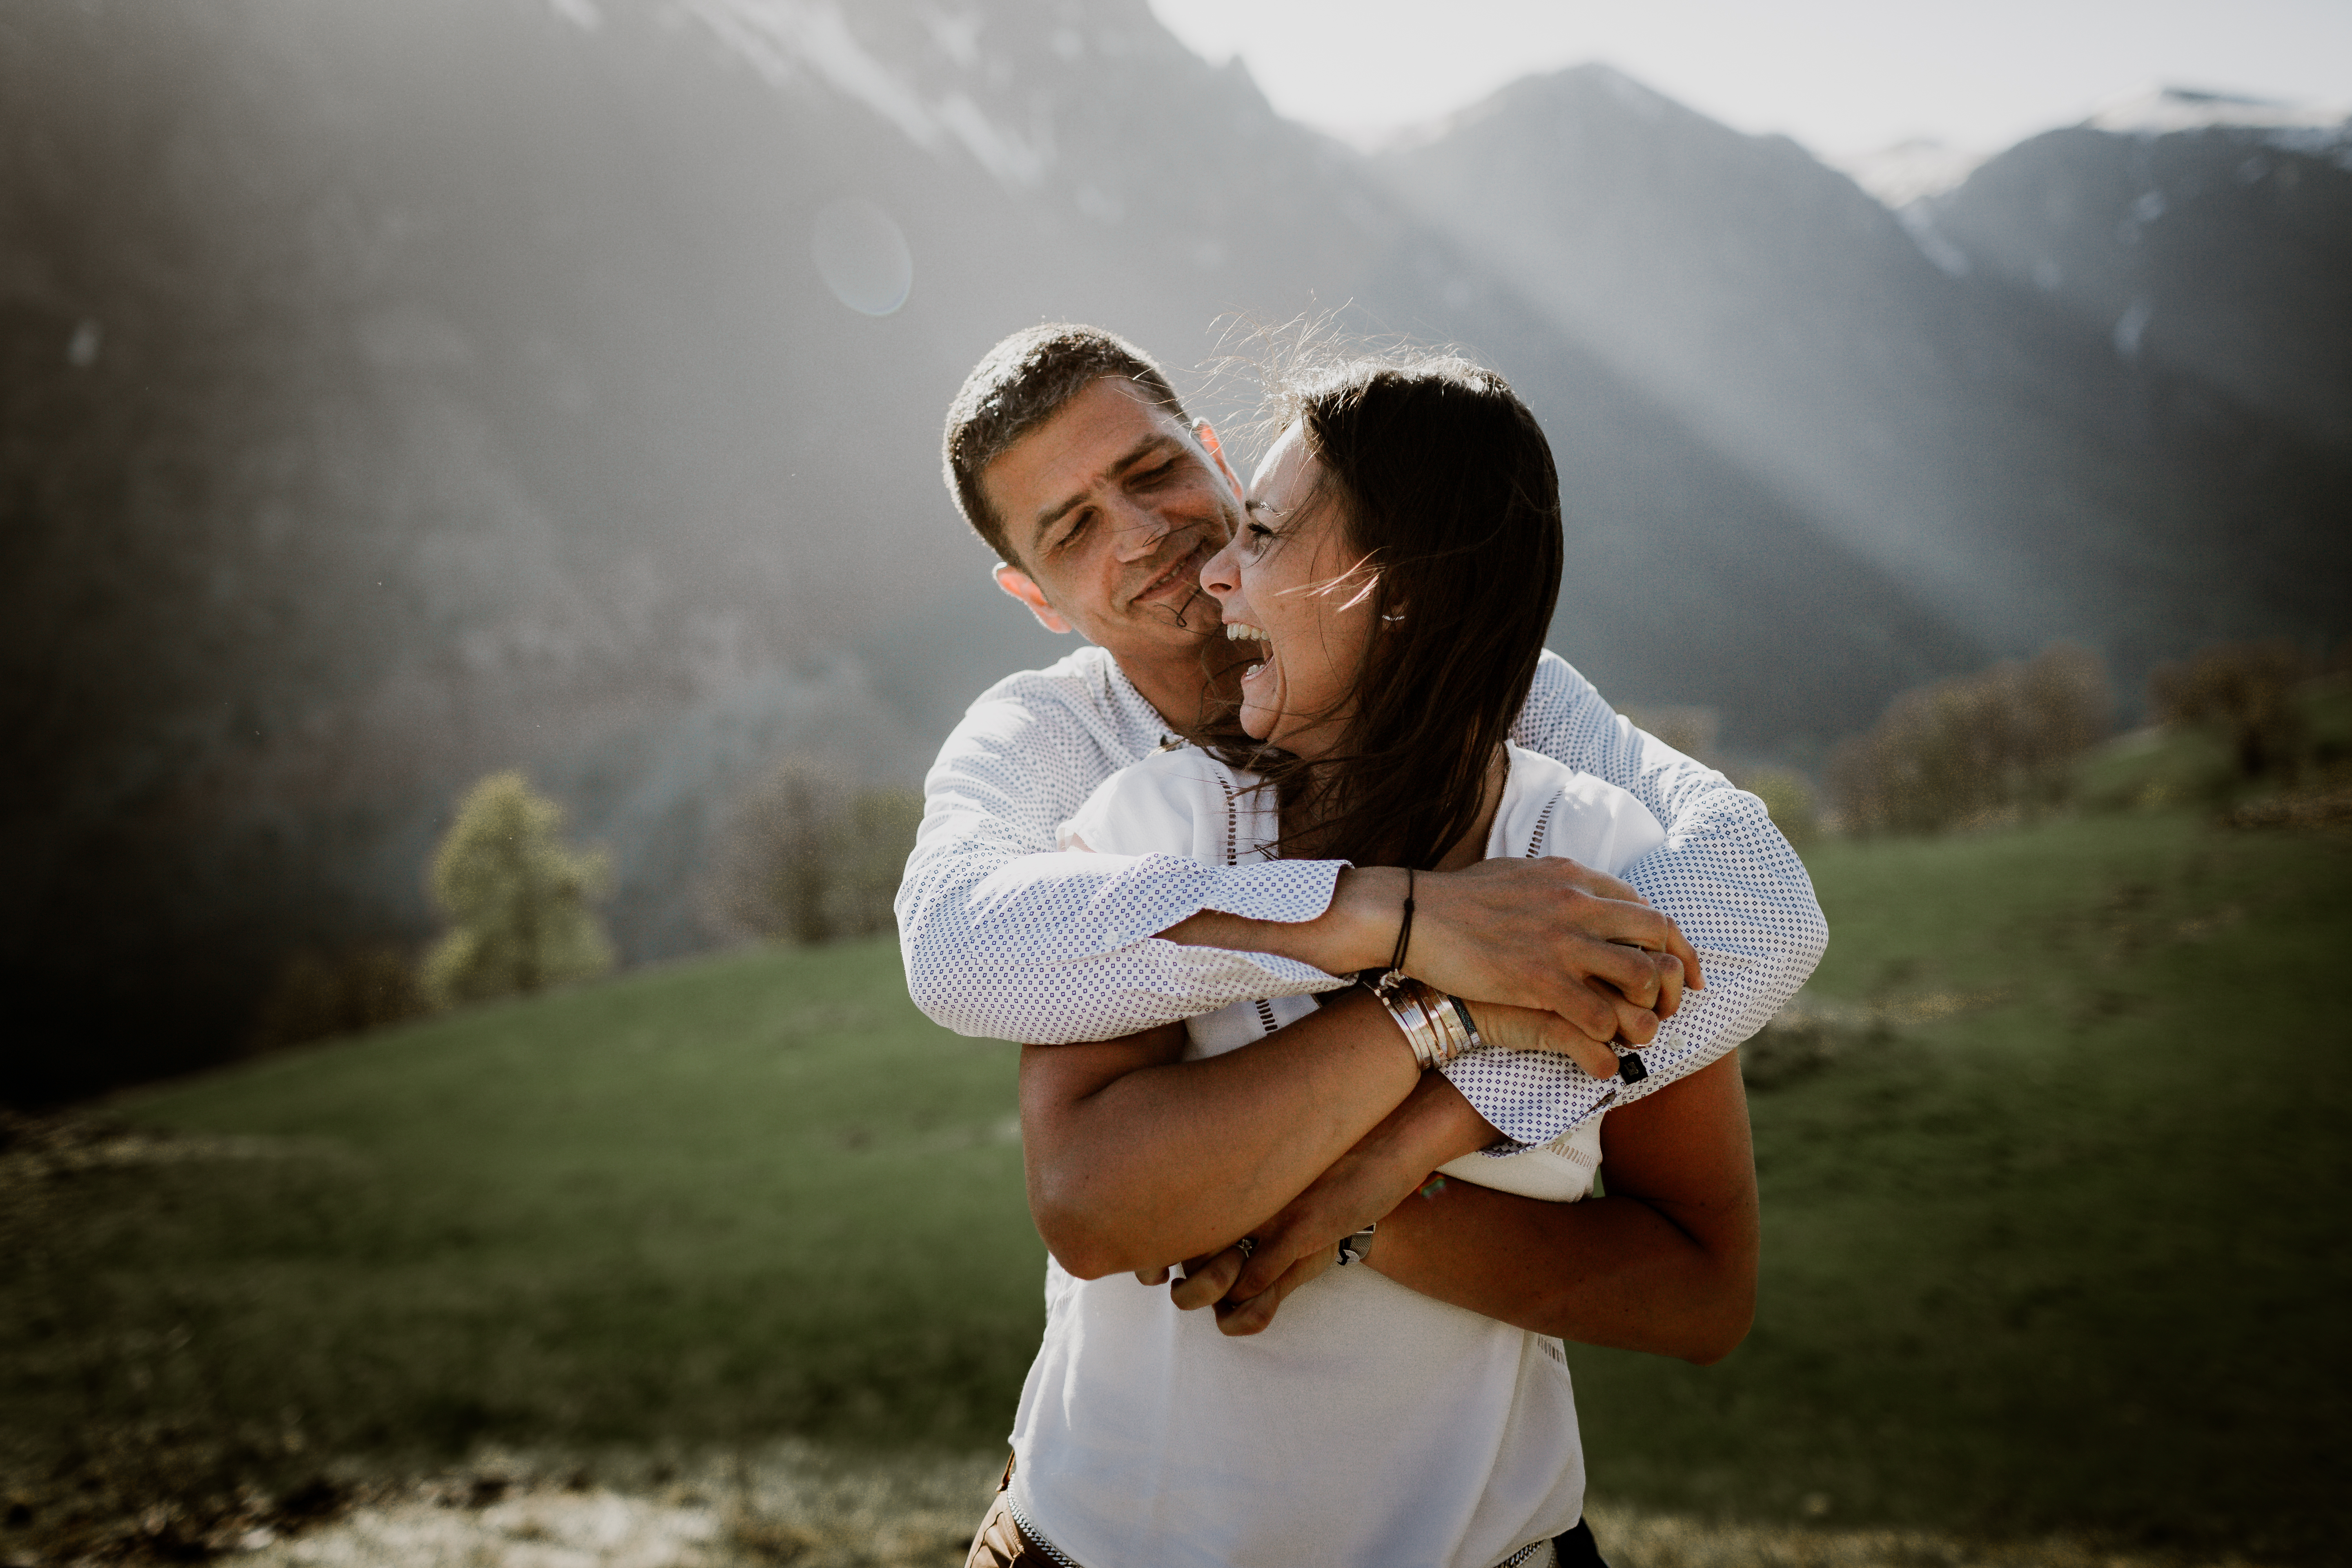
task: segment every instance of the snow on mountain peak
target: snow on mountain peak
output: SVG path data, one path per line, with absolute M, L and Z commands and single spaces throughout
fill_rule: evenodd
M 2084 122 L 2087 127 L 2114 133 L 2145 136 L 2215 128 L 2237 128 L 2259 130 L 2346 132 L 2352 129 L 2352 112 L 2344 106 L 2303 105 L 2240 95 L 2173 87 L 2147 89 L 2107 102 Z
M 684 7 L 772 83 L 781 85 L 804 68 L 842 95 L 862 103 L 891 123 L 921 149 L 937 156 L 957 143 L 1010 191 L 1040 186 L 1054 159 L 1049 137 L 1031 140 L 993 121 L 966 91 L 952 89 L 932 98 L 864 46 L 834 0 L 684 0 Z M 960 26 L 951 18 L 944 30 L 935 18 L 931 27 L 933 40 L 956 66 L 968 68 L 977 61 L 978 21 Z
M 1941 195 L 1959 185 L 1985 159 L 1985 153 L 1951 147 L 1929 138 L 1912 138 L 1870 153 L 1843 157 L 1825 157 L 1823 161 L 1844 173 L 1885 206 L 1898 211 L 1916 202 Z

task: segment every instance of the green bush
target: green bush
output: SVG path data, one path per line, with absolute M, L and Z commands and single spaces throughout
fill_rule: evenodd
M 2183 660 L 2156 667 L 2148 682 L 2149 712 L 2160 723 L 2171 728 L 2206 727 L 2225 735 L 2240 778 L 2252 780 L 2274 775 L 2292 777 L 2305 763 L 2313 738 L 2298 690 L 2316 671 L 2315 659 L 2291 641 L 2282 638 L 2261 642 L 2210 646 Z
M 486 776 L 467 792 L 431 868 L 433 893 L 453 927 L 427 955 L 423 975 L 426 994 L 439 1005 L 538 991 L 549 984 L 601 974 L 614 963 L 613 948 L 591 906 L 608 883 L 608 863 L 603 853 L 570 851 L 562 842 L 562 808 L 532 790 L 520 771 Z
M 365 943 L 330 953 L 308 949 L 296 952 L 286 963 L 260 1006 L 248 1044 L 257 1053 L 357 1033 L 411 1018 L 427 1010 L 417 967 L 411 954 L 394 943 Z
M 2064 795 L 2071 779 L 2063 765 L 2107 734 L 2111 705 L 2105 668 L 2097 656 L 2079 647 L 2057 643 L 2029 662 L 2004 662 L 1979 673 L 1912 689 L 1898 696 L 1872 731 L 1843 743 L 1829 763 L 1829 788 L 1848 831 L 1919 833 L 1995 817 L 2015 808 L 2047 803 Z

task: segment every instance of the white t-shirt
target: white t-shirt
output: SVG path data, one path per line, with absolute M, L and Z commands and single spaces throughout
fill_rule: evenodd
M 1014 1504 L 1058 1547 L 1081 1563 L 1198 1564 L 1200 1568 L 1488 1568 L 1525 1544 L 1570 1529 L 1581 1515 L 1584 1476 L 1570 1381 L 1560 1342 L 1417 1294 L 1367 1268 L 1333 1269 L 1293 1295 L 1264 1334 L 1229 1340 L 1209 1312 L 1179 1313 L 1163 1287 L 1144 1287 L 1128 1274 L 1079 1282 L 1049 1258 L 1045 1342 L 1025 1383 L 1014 1432 Z M 1103 854 L 1175 853 L 1222 865 L 1268 854 L 1276 834 L 1270 792 L 1194 748 L 1152 755 L 1110 777 L 1061 830 Z M 1490 856 L 1562 855 L 1612 873 L 1663 840 L 1657 822 L 1631 795 L 1514 745 L 1505 795 L 1487 846 Z M 1589 1194 L 1598 1158 L 1598 1119 L 1555 1142 L 1499 1160 L 1474 1154 L 1446 1169 L 1484 1184 L 1570 1200 Z M 1225 1007 L 1190 1021 L 1188 1057 L 1235 1048 L 1313 1009 L 1304 997 Z

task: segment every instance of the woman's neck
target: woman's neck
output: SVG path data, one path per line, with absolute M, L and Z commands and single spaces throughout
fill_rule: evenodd
M 1508 762 L 1507 747 L 1497 745 L 1491 755 L 1482 784 L 1478 811 L 1471 827 L 1453 845 L 1431 869 L 1444 871 L 1461 868 L 1486 858 L 1486 848 L 1507 780 Z M 1323 842 L 1320 807 L 1328 805 L 1328 795 L 1313 790 L 1303 799 L 1285 802 L 1282 812 L 1283 839 L 1286 855 L 1313 857 L 1330 847 Z
M 1478 814 L 1473 826 L 1446 853 L 1433 869 L 1442 871 L 1459 869 L 1486 858 L 1486 847 L 1507 780 L 1508 762 L 1507 748 L 1498 745 L 1492 753 L 1483 784 Z

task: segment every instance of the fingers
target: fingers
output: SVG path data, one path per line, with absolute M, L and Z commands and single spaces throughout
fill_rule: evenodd
M 1604 1040 L 1556 1015 L 1537 1010 L 1481 1004 L 1475 1011 L 1483 1035 L 1493 1043 L 1509 1049 L 1550 1051 L 1569 1056 L 1591 1077 L 1604 1080 L 1618 1074 L 1617 1057 Z M 1648 1016 L 1633 1009 L 1629 1016 L 1633 1022 Z M 1611 1012 L 1611 1022 L 1603 1026 L 1613 1033 L 1615 1014 Z M 1588 992 L 1590 997 L 1598 1006 L 1599 997 Z
M 1211 1258 L 1188 1261 L 1185 1277 L 1175 1283 L 1171 1293 L 1174 1303 L 1181 1310 L 1192 1310 L 1215 1303 L 1226 1296 L 1241 1272 L 1246 1258 L 1243 1250 L 1236 1247 L 1227 1248 Z
M 1608 996 L 1614 1022 L 1614 1031 L 1609 1037 L 1633 1046 L 1645 1046 L 1654 1041 L 1660 1024 L 1660 1015 L 1619 997 Z
M 1328 1259 L 1318 1256 L 1297 1259 L 1277 1278 L 1270 1288 L 1253 1296 L 1220 1304 L 1215 1320 L 1221 1333 L 1239 1338 L 1263 1331 L 1271 1322 L 1286 1295 L 1318 1277 L 1328 1264 Z
M 1678 1012 L 1684 996 L 1685 970 L 1681 959 L 1671 952 L 1651 955 L 1659 977 L 1660 989 L 1658 998 L 1651 1006 L 1660 1019 L 1672 1017 Z
M 1604 1081 L 1616 1076 L 1620 1070 L 1616 1053 L 1606 1045 L 1564 1025 L 1557 1033 L 1562 1053 L 1568 1055 L 1591 1078 Z
M 1591 982 L 1602 982 L 1639 1006 L 1655 1008 L 1662 994 L 1662 952 L 1613 941 L 1580 942 L 1565 968 Z
M 1696 950 L 1680 930 L 1678 924 L 1668 919 L 1668 937 L 1664 950 L 1680 962 L 1684 971 L 1683 985 L 1689 990 L 1704 990 L 1706 983 Z
M 1559 1019 L 1591 1037 L 1606 1040 L 1614 1037 L 1622 1026 L 1617 1011 L 1625 999 L 1609 984 L 1597 984 L 1571 975 L 1551 989 L 1557 994 L 1544 998 L 1545 1005 L 1515 1009 L 1520 1013 L 1530 1013 Z M 1483 1035 L 1493 1041 L 1526 1050 L 1555 1048 L 1538 1039 L 1521 1044 L 1498 1039 L 1486 1027 L 1492 1004 L 1477 1001 L 1472 1006 Z
M 1302 1243 L 1297 1236 L 1277 1234 L 1261 1237 L 1257 1251 L 1248 1258 L 1224 1293 L 1229 1300 L 1237 1301 L 1259 1295 L 1273 1286 L 1302 1259 Z M 1336 1242 L 1323 1250 L 1336 1252 Z
M 1171 1271 L 1167 1266 L 1150 1268 L 1140 1268 L 1135 1271 L 1135 1277 L 1139 1284 L 1149 1287 L 1154 1287 L 1169 1282 Z

